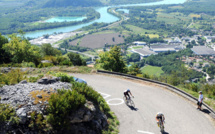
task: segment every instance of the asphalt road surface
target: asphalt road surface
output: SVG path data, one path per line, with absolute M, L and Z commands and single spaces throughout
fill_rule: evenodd
M 196 105 L 186 100 L 178 95 L 160 87 L 152 84 L 136 82 L 128 79 L 119 78 L 111 76 L 95 74 L 71 74 L 76 77 L 81 78 L 87 81 L 88 85 L 92 86 L 95 90 L 101 93 L 110 106 L 112 110 L 117 116 L 120 122 L 119 131 L 120 129 L 120 134 L 161 134 L 160 130 L 157 125 L 155 119 L 156 113 L 160 111 L 164 113 L 166 120 L 164 125 L 166 134 L 215 134 L 215 127 L 213 122 L 208 114 L 203 112 L 196 109 Z M 129 88 L 134 96 L 133 100 L 135 104 L 135 108 L 129 107 L 123 102 L 123 91 Z

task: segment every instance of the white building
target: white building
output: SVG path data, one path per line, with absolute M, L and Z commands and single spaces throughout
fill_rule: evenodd
M 144 46 L 148 44 L 145 42 L 136 41 L 134 42 L 133 43 L 133 44 L 138 45 L 144 45 Z

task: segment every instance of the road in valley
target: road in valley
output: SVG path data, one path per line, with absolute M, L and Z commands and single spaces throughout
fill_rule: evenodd
M 92 86 L 95 90 L 101 93 L 110 106 L 112 110 L 117 116 L 120 122 L 120 126 L 119 129 L 121 134 L 160 134 L 160 131 L 156 123 L 155 119 L 156 113 L 160 111 L 163 112 L 166 118 L 165 128 L 166 134 L 215 134 L 215 130 L 214 123 L 211 118 L 207 114 L 200 111 L 196 109 L 196 105 L 186 100 L 180 96 L 167 90 L 153 84 L 140 82 L 127 79 L 104 75 L 94 74 L 71 74 L 76 77 L 81 78 L 87 81 L 88 85 Z M 123 91 L 129 88 L 134 96 L 133 100 L 135 104 L 135 108 L 128 108 L 123 101 Z

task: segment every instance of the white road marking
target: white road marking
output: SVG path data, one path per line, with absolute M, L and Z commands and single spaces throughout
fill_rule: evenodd
M 108 105 L 120 105 L 124 103 L 124 100 L 119 98 L 115 98 L 113 99 L 109 99 L 107 102 Z M 110 103 L 110 101 L 115 101 L 115 100 L 119 101 L 118 100 L 122 102 L 116 103 Z
M 99 92 L 103 97 L 105 99 L 111 96 L 111 95 L 106 94 L 101 92 Z
M 137 132 L 147 134 L 153 134 L 155 133 L 145 131 L 137 130 Z

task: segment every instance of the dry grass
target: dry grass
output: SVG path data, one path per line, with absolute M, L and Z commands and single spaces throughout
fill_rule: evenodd
M 46 102 L 48 102 L 52 94 L 54 94 L 55 91 L 52 89 L 53 90 L 49 90 L 50 94 L 49 92 L 48 94 L 48 90 L 36 90 L 31 92 L 30 94 L 33 99 L 34 99 L 34 103 L 35 105 L 39 103 L 44 104 L 44 102 L 48 101 Z M 41 95 L 42 97 L 43 98 L 38 98 L 37 95 Z
M 200 18 L 201 16 L 202 15 L 194 14 L 190 14 L 189 16 L 192 18 L 196 17 L 194 18 Z

